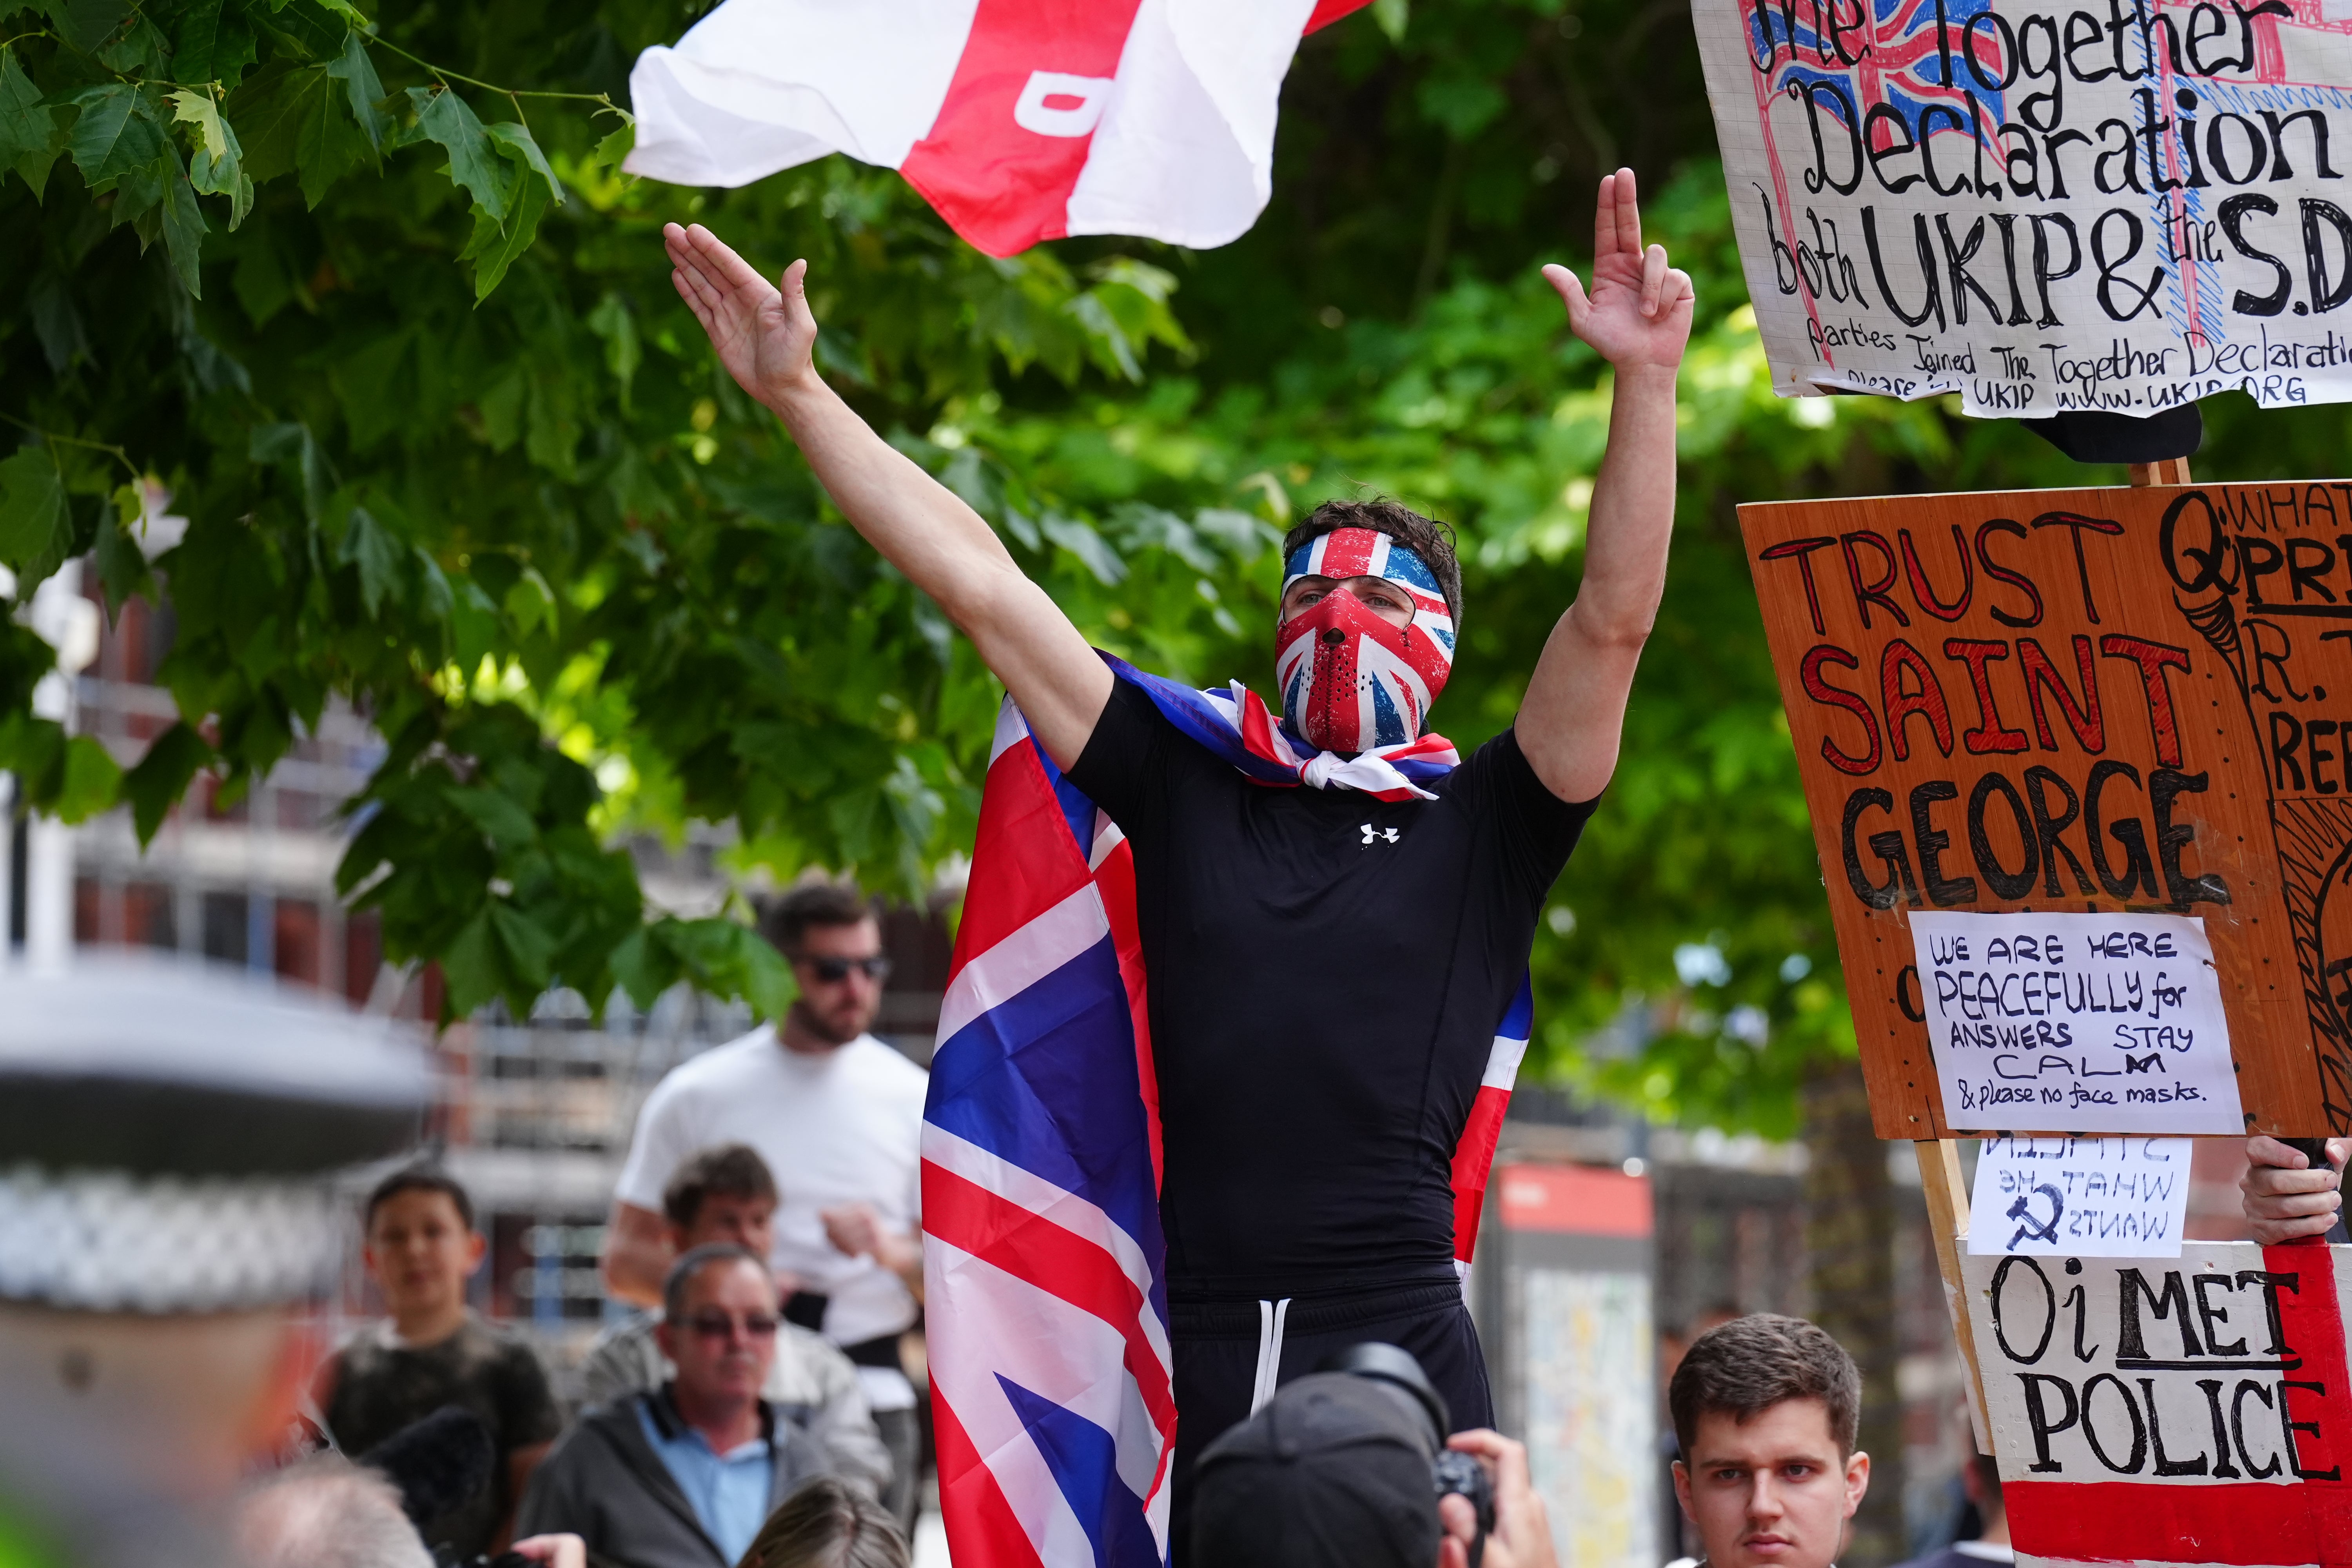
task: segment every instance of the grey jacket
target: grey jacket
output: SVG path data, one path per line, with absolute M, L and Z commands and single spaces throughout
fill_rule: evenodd
M 878 1497 L 891 1480 L 893 1461 L 880 1439 L 854 1363 L 822 1336 L 790 1323 L 780 1323 L 772 1370 L 761 1394 L 807 1433 L 827 1455 L 831 1473 Z M 595 1405 L 661 1387 L 674 1374 L 654 1335 L 662 1316 L 656 1310 L 608 1330 L 593 1344 L 582 1366 L 586 1400 Z
M 562 1436 L 533 1474 L 516 1519 L 517 1538 L 560 1531 L 582 1535 L 595 1568 L 732 1568 L 640 1426 L 636 1406 L 646 1403 L 658 1429 L 671 1430 L 680 1419 L 666 1391 L 593 1405 Z M 802 1430 L 763 1400 L 761 1426 L 771 1446 L 772 1468 L 768 1500 L 772 1511 L 802 1480 L 830 1470 L 824 1455 Z

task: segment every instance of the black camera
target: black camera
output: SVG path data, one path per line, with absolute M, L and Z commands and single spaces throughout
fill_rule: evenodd
M 1341 1373 L 1363 1378 L 1384 1389 L 1415 1417 L 1426 1437 L 1431 1457 L 1433 1484 L 1435 1496 L 1460 1495 L 1473 1506 L 1478 1531 L 1467 1554 L 1471 1568 L 1480 1568 L 1485 1541 L 1495 1526 L 1495 1499 L 1491 1479 L 1474 1456 L 1451 1450 L 1444 1444 L 1451 1422 L 1445 1403 L 1414 1357 L 1399 1346 L 1370 1341 L 1343 1349 L 1327 1356 L 1315 1370 L 1323 1373 Z

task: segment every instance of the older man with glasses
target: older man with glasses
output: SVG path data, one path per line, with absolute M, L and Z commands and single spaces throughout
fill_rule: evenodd
M 613 1295 L 650 1306 L 672 1252 L 661 1209 L 665 1184 L 683 1160 L 709 1145 L 740 1142 L 758 1151 L 780 1188 L 772 1256 L 788 1321 L 821 1332 L 855 1363 L 895 1471 L 884 1501 L 903 1523 L 912 1525 L 919 1445 L 915 1391 L 899 1365 L 899 1338 L 918 1321 L 920 1289 L 919 1141 L 927 1074 L 869 1034 L 888 969 L 872 905 L 853 888 L 822 881 L 795 888 L 766 910 L 761 929 L 793 964 L 801 994 L 783 1019 L 687 1061 L 666 1077 L 646 1101 L 617 1188 L 604 1270 Z
M 732 1568 L 774 1508 L 801 1482 L 828 1470 L 824 1451 L 760 1394 L 775 1353 L 781 1304 L 765 1260 L 742 1247 L 721 1244 L 691 1248 L 670 1269 L 664 1289 L 664 1320 L 656 1332 L 676 1377 L 656 1392 L 635 1394 L 589 1410 L 534 1473 L 520 1510 L 522 1534 L 565 1531 L 583 1538 L 592 1561 L 633 1568 Z

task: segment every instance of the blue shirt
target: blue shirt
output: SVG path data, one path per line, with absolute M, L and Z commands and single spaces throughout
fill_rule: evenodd
M 701 1433 L 671 1415 L 676 1435 L 666 1435 L 650 1406 L 658 1394 L 638 1399 L 635 1411 L 647 1439 L 686 1496 L 703 1528 L 730 1563 L 741 1559 L 769 1514 L 772 1466 L 770 1442 L 757 1437 L 722 1455 L 714 1451 Z

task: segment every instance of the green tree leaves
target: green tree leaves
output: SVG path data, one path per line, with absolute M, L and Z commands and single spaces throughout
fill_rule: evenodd
M 370 619 L 376 619 L 388 597 L 397 600 L 409 580 L 411 549 L 363 505 L 339 496 L 341 537 L 333 551 L 336 562 L 357 568 L 362 604 Z M 330 517 L 331 532 L 337 519 Z
M 55 110 L 43 105 L 42 95 L 24 71 L 14 47 L 0 48 L 0 166 L 14 166 L 38 193 L 59 149 L 63 131 Z
M 121 795 L 132 805 L 134 827 L 142 846 L 151 842 L 173 805 L 178 802 L 196 774 L 215 760 L 216 753 L 195 730 L 184 721 L 175 723 L 150 744 L 142 759 L 122 776 Z
M 244 170 L 242 149 L 234 128 L 223 118 L 216 101 L 206 92 L 185 89 L 169 95 L 174 109 L 173 122 L 193 124 L 195 141 L 186 171 L 191 192 L 230 197 L 230 230 L 239 226 L 251 207 L 254 193 L 252 179 Z M 189 290 L 194 297 L 202 292 L 194 281 L 195 252 L 190 249 L 183 272 L 190 277 Z M 199 212 L 195 217 L 194 234 L 200 238 L 205 228 Z M 182 259 L 177 245 L 173 251 L 175 264 Z M 193 201 L 188 208 L 196 213 Z
M 176 152 L 166 152 L 162 227 L 171 258 L 182 284 L 191 297 L 201 298 L 200 259 L 202 242 L 208 226 L 196 199 L 196 193 L 186 172 L 182 169 Z
M 84 54 L 94 54 L 117 34 L 132 15 L 133 7 L 129 0 L 55 0 L 42 7 L 68 45 Z
M 618 384 L 621 408 L 625 414 L 630 411 L 630 385 L 643 359 L 643 347 L 634 314 L 619 293 L 607 291 L 585 319 L 585 325 L 604 342 L 605 366 Z
M 46 451 L 26 447 L 0 463 L 0 566 L 5 566 L 15 577 L 18 603 L 28 600 L 31 588 L 49 575 L 67 556 L 72 538 L 71 518 L 61 474 L 52 456 Z
M 246 19 L 241 0 L 194 0 L 182 11 L 174 35 L 173 68 L 178 80 L 199 84 L 235 82 L 244 68 L 256 60 L 256 42 L 252 27 Z
M 505 216 L 497 218 L 488 208 L 477 205 L 474 234 L 459 258 L 474 262 L 476 300 L 478 303 L 496 289 L 514 259 L 529 247 L 549 206 L 563 200 L 562 185 L 526 127 L 516 122 L 501 121 L 486 128 L 485 140 L 510 166 L 508 184 L 499 203 Z M 452 148 L 452 171 L 456 168 L 457 152 Z
M 366 138 L 372 153 L 380 153 L 392 127 L 390 120 L 378 106 L 385 95 L 357 26 L 346 35 L 341 52 L 327 68 L 328 77 L 344 82 L 347 101 L 352 120 Z M 348 5 L 338 3 L 336 8 L 348 14 L 356 25 L 364 22 Z
M 477 210 L 495 222 L 504 221 L 513 180 L 479 119 L 460 96 L 446 88 L 411 87 L 406 92 L 415 114 L 415 134 L 439 144 L 448 154 L 447 176 L 468 194 Z
M 139 87 L 117 83 L 89 89 L 74 98 L 81 111 L 73 128 L 69 143 L 71 153 L 86 182 L 95 190 L 120 182 L 125 175 L 143 171 L 162 158 L 166 144 L 153 108 Z

